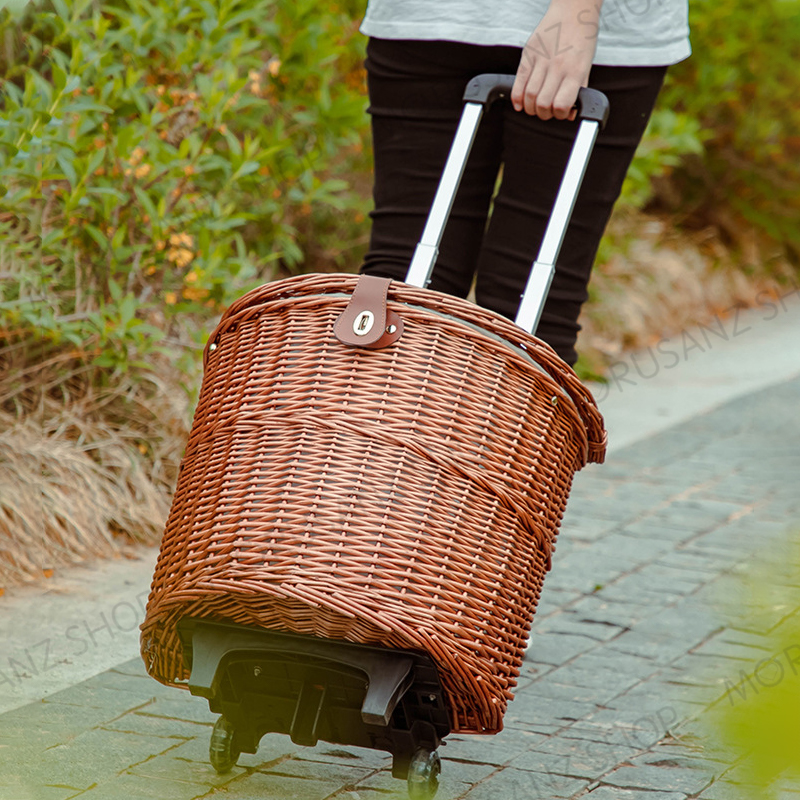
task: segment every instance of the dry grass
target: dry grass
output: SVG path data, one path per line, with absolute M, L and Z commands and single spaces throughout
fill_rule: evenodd
M 156 380 L 148 382 L 123 381 L 107 391 L 96 388 L 97 374 L 64 352 L 33 360 L 29 351 L 19 345 L 0 348 L 0 587 L 40 577 L 48 571 L 92 557 L 121 554 L 131 542 L 156 543 L 161 534 L 187 430 L 188 404 L 181 390 Z
M 614 244 L 613 254 L 595 269 L 590 287 L 591 299 L 584 309 L 579 347 L 591 367 L 598 372 L 625 352 L 645 347 L 684 330 L 730 315 L 735 307 L 751 307 L 758 304 L 760 292 L 780 293 L 779 282 L 797 283 L 797 276 L 788 263 L 782 262 L 774 251 L 745 232 L 733 248 L 724 244 L 716 230 L 710 228 L 691 235 L 675 233 L 668 220 L 631 212 L 615 215 L 609 228 L 609 238 Z

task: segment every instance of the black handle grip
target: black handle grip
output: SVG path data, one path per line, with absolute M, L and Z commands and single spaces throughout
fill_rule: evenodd
M 600 125 L 600 129 L 604 128 L 609 116 L 609 102 L 606 96 L 598 90 L 584 87 L 580 88 L 577 100 L 578 118 L 597 121 Z
M 477 76 L 468 83 L 463 98 L 464 102 L 478 103 L 487 106 L 499 98 L 509 96 L 515 79 L 515 75 L 485 73 Z
M 464 102 L 478 103 L 485 106 L 489 106 L 497 99 L 510 96 L 516 75 L 486 73 L 477 76 L 468 83 L 463 98 Z M 605 126 L 609 112 L 609 103 L 607 97 L 600 91 L 584 87 L 579 90 L 576 106 L 578 113 L 578 118 L 597 121 L 602 129 Z

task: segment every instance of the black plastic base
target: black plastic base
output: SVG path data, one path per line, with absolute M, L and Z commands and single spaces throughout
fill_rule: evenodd
M 296 744 L 312 746 L 321 741 L 385 751 L 393 755 L 393 776 L 406 779 L 412 757 L 419 750 L 435 751 L 450 730 L 446 705 L 435 665 L 426 654 L 269 631 L 226 623 L 187 618 L 178 623 L 187 668 L 192 671 L 188 686 L 193 695 L 207 697 L 211 711 L 224 715 L 235 731 L 236 745 L 242 752 L 255 753 L 263 734 L 273 732 L 288 734 Z

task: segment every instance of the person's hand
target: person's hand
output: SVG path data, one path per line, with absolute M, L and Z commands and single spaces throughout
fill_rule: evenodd
M 579 89 L 587 84 L 596 48 L 601 0 L 552 0 L 548 10 L 524 47 L 511 94 L 514 109 L 545 119 L 574 119 L 576 113 L 574 108 Z

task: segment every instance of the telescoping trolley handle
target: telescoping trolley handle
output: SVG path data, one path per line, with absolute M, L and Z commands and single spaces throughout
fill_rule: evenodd
M 607 120 L 609 108 L 607 97 L 597 90 L 581 88 L 578 96 L 577 109 L 580 122 L 574 143 L 537 257 L 532 266 L 515 321 L 517 325 L 531 333 L 535 333 L 555 269 L 555 264 L 598 132 Z M 513 75 L 483 74 L 470 81 L 464 95 L 464 108 L 424 230 L 411 262 L 405 282 L 418 287 L 428 286 L 441 239 L 483 113 L 495 99 L 509 96 L 515 79 Z

